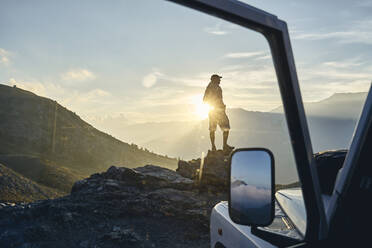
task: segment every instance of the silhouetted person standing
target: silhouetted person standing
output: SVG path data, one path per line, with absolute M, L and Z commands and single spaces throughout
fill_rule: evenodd
M 209 112 L 209 124 L 210 138 L 212 147 L 212 151 L 216 151 L 215 140 L 215 132 L 218 124 L 223 132 L 223 151 L 230 151 L 234 149 L 234 147 L 228 145 L 227 142 L 229 134 L 230 127 L 229 120 L 226 114 L 225 109 L 226 111 L 226 106 L 223 101 L 222 93 L 222 89 L 219 85 L 222 77 L 215 74 L 211 76 L 211 81 L 208 85 L 206 89 L 204 94 L 203 101 L 208 103 L 212 108 Z

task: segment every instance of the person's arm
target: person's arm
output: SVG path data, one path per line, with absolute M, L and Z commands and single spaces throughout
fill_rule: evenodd
M 203 98 L 203 102 L 209 103 L 208 102 L 210 98 L 210 89 L 211 88 L 207 87 L 204 94 Z
M 221 106 L 226 109 L 226 105 L 224 104 L 223 97 L 222 89 L 223 88 L 219 87 L 218 94 L 220 101 Z

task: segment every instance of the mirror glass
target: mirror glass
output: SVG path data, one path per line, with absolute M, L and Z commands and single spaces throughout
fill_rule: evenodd
M 236 152 L 232 155 L 231 164 L 230 193 L 230 216 L 234 222 L 247 225 L 263 226 L 268 225 L 272 222 L 273 214 L 272 180 L 273 160 L 269 152 L 265 150 L 242 150 Z

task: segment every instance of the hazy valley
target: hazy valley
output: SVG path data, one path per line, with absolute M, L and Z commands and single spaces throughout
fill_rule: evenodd
M 202 121 L 188 122 L 166 122 L 131 124 L 126 124 L 122 121 L 122 126 L 115 126 L 116 119 L 112 118 L 100 121 L 96 124 L 119 139 L 134 142 L 155 152 L 173 157 L 179 157 L 186 160 L 200 157 L 210 149 L 208 126 L 208 119 Z M 231 127 L 229 142 L 236 147 L 266 147 L 273 151 L 275 157 L 277 178 L 278 182 L 284 184 L 291 183 L 297 180 L 297 174 L 294 163 L 292 150 L 282 107 L 278 107 L 270 112 L 262 112 L 248 111 L 244 109 L 227 109 Z M 331 149 L 348 149 L 353 132 L 366 97 L 366 93 L 337 93 L 319 102 L 305 103 L 305 107 L 314 153 Z M 221 134 L 219 129 L 216 134 L 216 143 L 221 147 Z

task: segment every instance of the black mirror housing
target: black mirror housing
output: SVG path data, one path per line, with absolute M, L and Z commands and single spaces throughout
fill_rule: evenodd
M 274 200 L 275 187 L 274 156 L 270 150 L 263 148 L 245 148 L 236 150 L 230 155 L 229 192 L 229 214 L 232 221 L 238 224 L 254 226 L 267 226 L 271 224 L 274 218 L 275 203 Z

